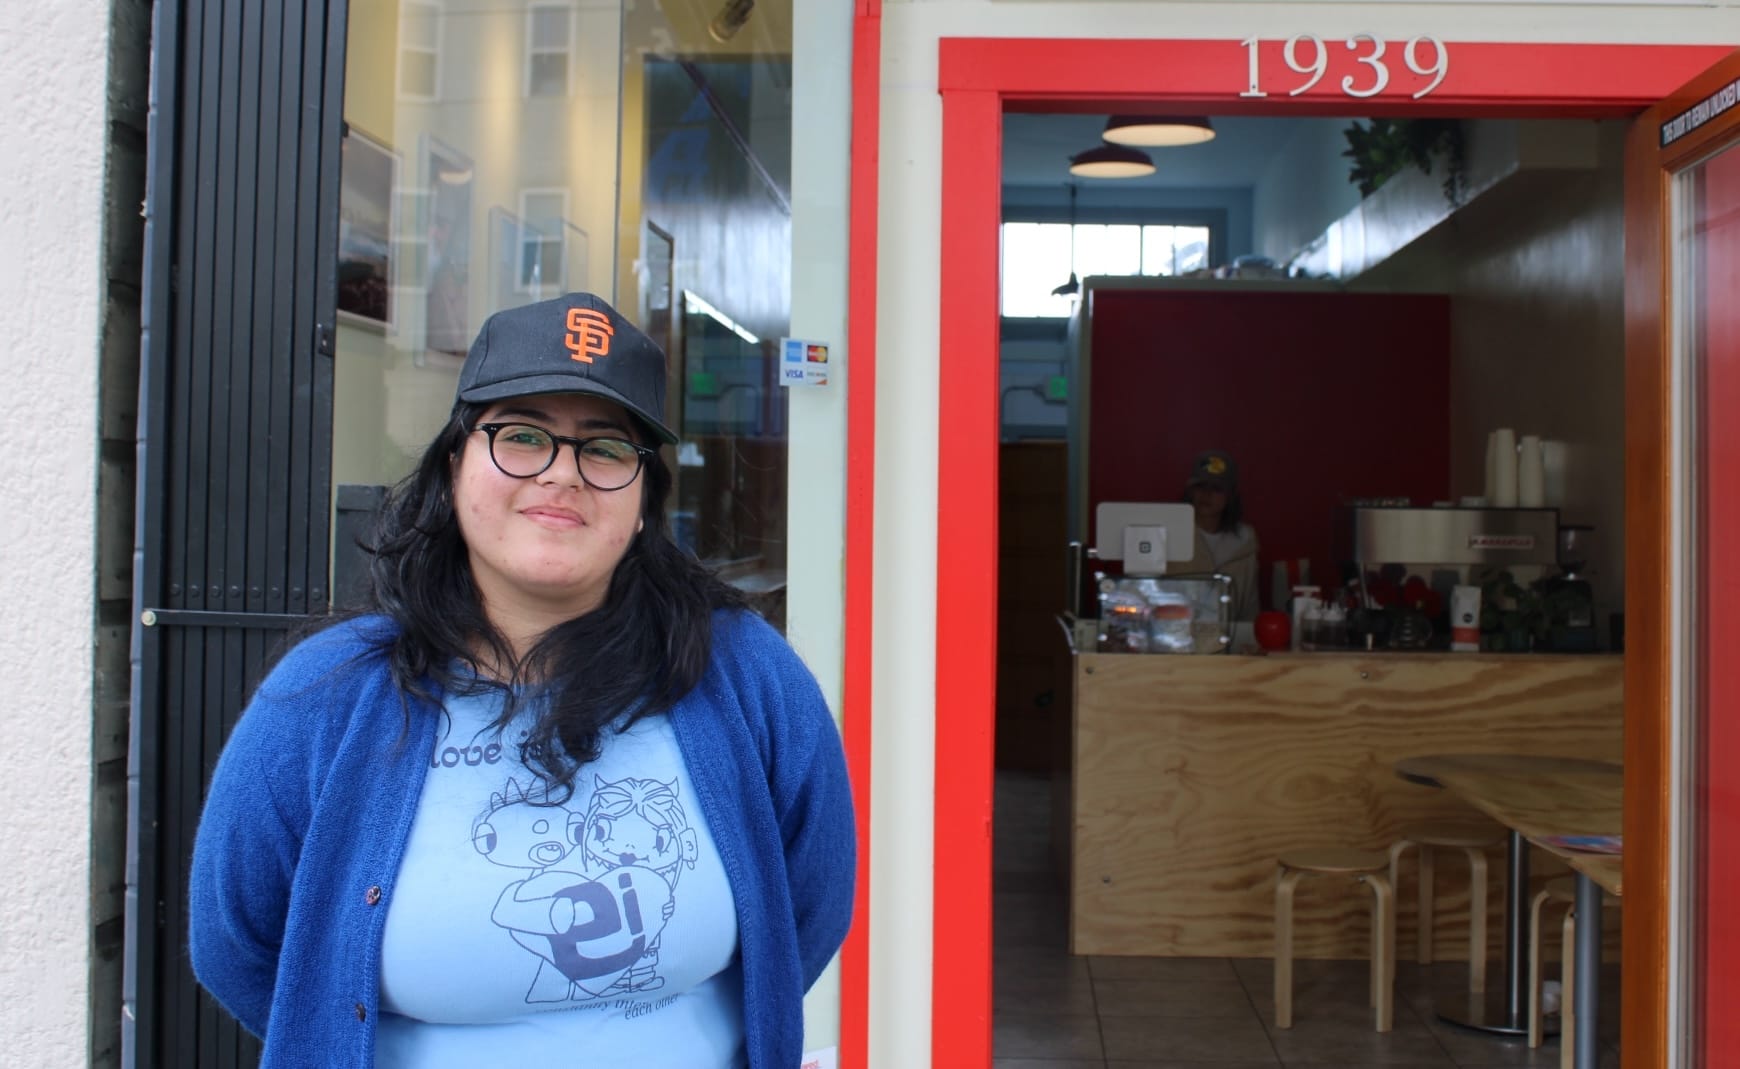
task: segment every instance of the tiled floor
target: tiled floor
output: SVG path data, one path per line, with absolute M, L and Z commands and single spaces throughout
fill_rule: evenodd
M 1432 1009 L 1438 996 L 1464 990 L 1466 966 L 1399 964 L 1394 1029 L 1385 1035 L 1374 1032 L 1366 997 L 1367 963 L 1299 961 L 1295 969 L 1294 1028 L 1274 1028 L 1271 959 L 1074 958 L 1067 953 L 1066 900 L 1049 852 L 1049 787 L 1043 779 L 999 772 L 996 803 L 994 1021 L 995 1069 L 1251 1069 L 1287 1066 L 1402 1069 L 1559 1066 L 1560 1050 L 1555 1040 L 1531 1052 L 1524 1043 L 1473 1033 L 1439 1021 Z M 1607 1036 L 1602 1069 L 1616 1069 L 1617 977 L 1604 981 L 1603 1031 Z

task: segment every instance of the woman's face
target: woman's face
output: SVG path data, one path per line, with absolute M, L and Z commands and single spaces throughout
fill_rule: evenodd
M 645 480 L 644 469 L 627 487 L 600 492 L 582 481 L 573 446 L 562 443 L 552 464 L 540 475 L 520 479 L 502 473 L 491 459 L 488 433 L 477 429 L 467 436 L 454 465 L 454 506 L 476 586 L 491 619 L 501 627 L 504 613 L 529 621 L 555 616 L 566 619 L 589 612 L 603 602 L 612 575 L 639 530 Z M 528 423 L 562 436 L 581 438 L 607 436 L 638 441 L 631 419 L 619 404 L 584 394 L 544 394 L 492 403 L 477 423 Z
M 1188 493 L 1190 503 L 1194 507 L 1197 526 L 1205 530 L 1213 531 L 1218 529 L 1227 503 L 1227 492 L 1223 487 L 1207 484 L 1201 484 L 1190 487 Z

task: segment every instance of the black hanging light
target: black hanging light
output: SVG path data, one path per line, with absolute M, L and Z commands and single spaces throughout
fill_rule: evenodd
M 1073 296 L 1079 293 L 1080 285 L 1078 277 L 1074 269 L 1075 253 L 1075 237 L 1077 184 L 1072 182 L 1068 184 L 1070 207 L 1069 215 L 1070 235 L 1070 270 L 1068 281 L 1053 289 L 1052 296 Z
M 1131 178 L 1153 174 L 1156 168 L 1151 157 L 1141 150 L 1118 144 L 1103 143 L 1099 146 L 1070 156 L 1069 172 L 1080 177 L 1103 178 Z
M 1109 118 L 1102 136 L 1106 142 L 1128 146 L 1167 147 L 1201 144 L 1215 138 L 1215 132 L 1209 119 L 1204 116 L 1162 116 L 1114 115 Z

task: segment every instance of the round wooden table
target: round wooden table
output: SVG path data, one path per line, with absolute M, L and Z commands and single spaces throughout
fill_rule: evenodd
M 1451 789 L 1504 824 L 1507 830 L 1507 860 L 1506 941 L 1503 989 L 1480 1003 L 1471 998 L 1466 1006 L 1442 1007 L 1437 1016 L 1460 1026 L 1504 1036 L 1526 1036 L 1528 1031 L 1525 952 L 1528 943 L 1529 891 L 1528 832 L 1504 812 L 1496 812 L 1482 804 L 1481 791 L 1469 788 L 1481 783 L 1539 784 L 1544 792 L 1551 792 L 1555 778 L 1575 780 L 1590 778 L 1603 782 L 1622 775 L 1622 766 L 1612 762 L 1564 756 L 1509 753 L 1420 755 L 1395 762 L 1397 776 L 1423 786 Z M 1587 824 L 1578 830 L 1593 833 L 1619 831 L 1617 806 L 1580 815 Z M 1580 927 L 1592 931 L 1596 953 L 1592 958 L 1578 950 L 1578 971 L 1581 975 L 1587 960 L 1592 978 L 1599 965 L 1599 928 L 1598 889 L 1594 924 Z M 1581 887 L 1590 877 L 1579 870 L 1580 906 L 1587 895 Z M 1593 984 L 1580 984 L 1576 995 L 1593 994 Z M 1544 812 L 1552 807 L 1545 801 L 1537 807 Z

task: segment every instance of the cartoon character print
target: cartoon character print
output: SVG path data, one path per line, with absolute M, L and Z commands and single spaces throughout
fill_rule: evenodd
M 675 796 L 675 783 L 628 779 L 607 786 L 595 777 L 595 794 L 584 818 L 539 792 L 537 797 L 510 778 L 502 793 L 492 795 L 488 812 L 473 826 L 473 846 L 494 864 L 531 873 L 505 887 L 492 912 L 492 920 L 541 961 L 525 1001 L 536 1004 L 591 1000 L 660 987 L 664 981 L 655 975 L 657 938 L 674 911 L 673 888 L 683 863 L 693 868 L 698 847 Z M 606 830 L 599 844 L 617 843 L 611 863 L 578 848 L 587 829 L 601 826 Z M 629 818 L 616 835 L 617 822 Z
M 667 894 L 659 928 L 670 919 L 675 909 L 674 892 L 682 871 L 695 866 L 699 851 L 698 839 L 678 798 L 678 783 L 628 777 L 608 784 L 595 776 L 593 794 L 582 823 L 583 864 L 587 871 L 608 874 L 637 869 L 650 870 L 666 882 Z M 665 981 L 657 975 L 659 935 L 655 933 L 638 963 L 618 980 L 612 994 L 659 990 Z

